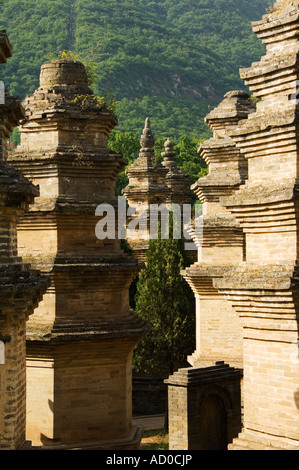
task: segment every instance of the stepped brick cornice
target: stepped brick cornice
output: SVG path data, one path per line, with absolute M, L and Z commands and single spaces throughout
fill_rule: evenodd
M 194 232 L 194 241 L 198 247 L 198 262 L 188 268 L 182 273 L 193 290 L 198 301 L 197 306 L 197 318 L 198 330 L 196 350 L 188 361 L 194 366 L 199 366 L 222 358 L 239 367 L 242 363 L 242 355 L 241 332 L 239 319 L 227 301 L 224 294 L 219 292 L 213 285 L 213 281 L 229 273 L 233 264 L 244 260 L 244 234 L 238 222 L 231 213 L 220 204 L 221 197 L 233 194 L 247 180 L 247 162 L 236 146 L 230 135 L 242 120 L 255 110 L 248 94 L 242 91 L 235 90 L 226 94 L 222 102 L 206 116 L 206 120 L 213 132 L 213 137 L 200 145 L 199 151 L 209 166 L 209 174 L 196 182 L 192 188 L 203 204 L 202 228 L 202 235 L 198 240 Z M 205 335 L 205 327 L 210 329 L 209 335 Z M 209 328 L 210 324 L 214 326 Z
M 170 139 L 167 139 L 165 143 L 164 142 L 165 151 L 161 154 L 163 158 L 162 165 L 169 170 L 166 176 L 166 184 L 170 191 L 167 200 L 168 203 L 176 203 L 181 205 L 184 204 L 189 204 L 192 197 L 192 192 L 189 188 L 189 176 L 184 172 L 178 168 L 176 160 L 176 153 L 173 148 L 173 144 Z
M 38 188 L 18 171 L 7 164 L 8 148 L 8 140 L 12 130 L 24 116 L 24 111 L 18 99 L 9 95 L 6 90 L 4 97 L 4 103 L 0 105 L 0 271 L 0 340 L 1 344 L 0 377 L 1 384 L 0 399 L 0 450 L 15 450 L 22 449 L 25 444 L 26 410 L 26 376 L 25 372 L 26 366 L 26 324 L 30 316 L 38 305 L 49 284 L 49 279 L 38 271 L 31 268 L 30 264 L 24 262 L 18 253 L 17 240 L 17 224 L 20 218 L 29 208 L 39 193 Z M 0 63 L 5 63 L 7 58 L 11 56 L 12 50 L 5 31 L 0 31 Z
M 299 449 L 298 406 L 299 372 L 298 367 L 298 245 L 297 235 L 298 219 L 298 65 L 299 1 L 278 1 L 262 20 L 253 24 L 253 30 L 266 46 L 266 55 L 247 69 L 241 69 L 240 75 L 258 100 L 256 112 L 250 115 L 246 121 L 241 121 L 235 130 L 231 133 L 231 137 L 248 163 L 248 178 L 238 191 L 220 199 L 221 204 L 237 219 L 246 236 L 246 258 L 243 263 L 234 265 L 230 271 L 212 282 L 214 287 L 225 295 L 241 319 L 243 331 L 244 367 L 244 420 L 243 431 L 229 448 L 234 449 Z
M 249 95 L 245 92 L 237 90 L 226 93 L 221 103 L 207 115 L 206 121 L 213 131 L 213 137 L 209 140 L 200 145 L 199 152 L 209 166 L 209 174 L 205 177 L 197 181 L 191 188 L 202 202 L 213 203 L 218 203 L 221 196 L 232 194 L 247 178 L 247 163 L 244 157 L 236 146 L 230 135 L 236 128 L 239 122 L 247 118 L 249 114 L 255 111 L 255 107 L 251 101 Z
M 172 142 L 168 139 L 165 143 L 165 150 L 162 154 L 163 160 L 161 163 L 155 156 L 155 141 L 151 130 L 149 117 L 145 119 L 145 126 L 140 141 L 140 150 L 138 158 L 134 161 L 126 171 L 129 181 L 129 185 L 122 191 L 126 198 L 130 209 L 135 211 L 135 215 L 127 219 L 128 223 L 127 240 L 133 251 L 135 257 L 144 262 L 150 236 L 150 205 L 169 207 L 173 204 L 189 204 L 192 198 L 192 193 L 189 187 L 189 177 L 177 167 Z M 143 227 L 139 227 L 138 234 L 135 230 L 130 230 L 129 223 L 134 220 L 134 217 L 144 215 L 146 222 Z
M 7 142 L 12 132 L 13 128 L 17 126 L 20 120 L 24 118 L 25 113 L 23 108 L 18 98 L 10 96 L 9 92 L 5 89 L 4 98 L 4 102 L 0 108 L 0 160 L 5 162 L 7 159 L 8 151 L 8 147 Z
M 115 179 L 128 162 L 122 156 L 111 151 L 108 147 L 109 134 L 117 123 L 116 117 L 102 105 L 89 87 L 85 67 L 81 62 L 59 60 L 41 66 L 40 87 L 24 101 L 26 115 L 20 126 L 21 144 L 9 157 L 10 163 L 41 188 L 40 194 L 18 225 L 18 237 L 19 251 L 25 259 L 50 276 L 51 282 L 43 301 L 28 323 L 27 334 L 28 418 L 27 433 L 34 446 L 50 448 L 103 448 L 119 444 L 123 448 L 137 447 L 141 431 L 132 425 L 131 394 L 131 355 L 136 343 L 150 326 L 129 310 L 129 286 L 141 268 L 136 260 L 122 251 L 117 231 L 117 198 L 115 194 Z M 115 238 L 97 238 L 96 227 L 105 214 L 96 217 L 96 208 L 103 203 L 108 204 L 116 218 L 108 220 L 116 229 Z M 79 399 L 81 412 L 77 412 L 72 402 Z M 48 402 L 53 402 L 53 412 L 49 417 Z M 117 415 L 116 423 L 111 423 L 110 415 Z M 37 395 L 36 382 L 43 382 Z
M 150 120 L 146 117 L 144 129 L 140 139 L 140 151 L 138 157 L 126 171 L 126 174 L 129 179 L 129 185 L 124 189 L 123 193 L 129 203 L 131 202 L 138 205 L 143 204 L 148 205 L 152 203 L 158 203 L 163 201 L 168 190 L 165 181 L 167 170 L 156 160 L 154 147 L 155 142 L 150 125 Z

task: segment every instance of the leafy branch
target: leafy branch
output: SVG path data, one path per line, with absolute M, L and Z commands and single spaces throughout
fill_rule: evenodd
M 97 95 L 84 94 L 78 95 L 74 98 L 73 103 L 80 105 L 82 109 L 91 109 L 89 108 L 98 109 L 104 107 L 108 110 L 113 114 L 116 114 L 117 102 L 115 96 L 110 93 L 107 93 L 101 96 Z M 48 58 L 49 61 L 57 60 L 70 61 L 81 62 L 84 66 L 87 74 L 88 82 L 88 86 L 91 87 L 99 80 L 99 75 L 97 71 L 97 67 L 96 63 L 92 62 L 86 62 L 81 59 L 80 55 L 72 51 L 67 50 L 59 51 L 57 55 L 51 54 Z
M 76 95 L 76 96 L 72 102 L 79 105 L 83 110 L 90 109 L 100 109 L 104 107 L 112 113 L 115 114 L 117 103 L 114 96 L 108 93 L 106 95 L 102 96 L 87 94 Z

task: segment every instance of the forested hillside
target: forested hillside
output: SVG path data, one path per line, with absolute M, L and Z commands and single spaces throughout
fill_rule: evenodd
M 79 54 L 83 61 L 91 61 L 97 63 L 99 78 L 94 90 L 101 94 L 109 91 L 115 95 L 118 102 L 117 115 L 119 119 L 119 130 L 141 134 L 145 117 L 150 116 L 154 133 L 157 138 L 167 136 L 176 139 L 185 134 L 193 139 L 204 137 L 207 131 L 203 119 L 209 108 L 218 103 L 227 91 L 244 86 L 239 77 L 239 68 L 247 66 L 259 59 L 264 49 L 251 30 L 251 21 L 260 19 L 272 1 L 267 0 L 69 0 L 3 0 L 0 17 L 0 29 L 6 29 L 14 49 L 14 55 L 1 70 L 3 80 L 13 94 L 18 94 L 22 99 L 37 87 L 40 67 L 51 54 L 55 55 L 61 50 L 71 50 Z

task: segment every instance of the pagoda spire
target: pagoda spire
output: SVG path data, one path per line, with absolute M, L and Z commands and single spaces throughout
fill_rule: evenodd
M 165 168 L 172 169 L 177 168 L 177 164 L 175 160 L 176 155 L 176 151 L 173 149 L 173 145 L 172 141 L 168 138 L 164 144 L 165 151 L 161 154 L 164 159 L 162 163 Z
M 140 138 L 140 144 L 139 161 L 144 163 L 142 164 L 149 168 L 151 167 L 155 167 L 155 152 L 154 148 L 155 144 L 155 140 L 152 132 L 151 125 L 149 117 L 147 117 L 145 121 L 144 129 Z

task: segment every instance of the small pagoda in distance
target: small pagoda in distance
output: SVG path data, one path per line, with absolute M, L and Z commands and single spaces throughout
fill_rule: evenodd
M 171 140 L 167 139 L 164 145 L 165 150 L 161 155 L 163 158 L 161 162 L 155 157 L 155 140 L 151 128 L 150 119 L 146 118 L 144 128 L 140 140 L 140 152 L 138 157 L 126 171 L 129 181 L 127 186 L 123 191 L 123 195 L 126 197 L 130 210 L 135 213 L 127 219 L 128 224 L 127 231 L 127 241 L 133 253 L 133 256 L 140 261 L 145 261 L 146 254 L 151 236 L 151 224 L 150 219 L 151 207 L 156 206 L 164 207 L 170 210 L 174 203 L 182 208 L 184 204 L 190 204 L 192 199 L 193 194 L 189 186 L 189 176 L 179 168 L 175 159 L 176 155 Z M 142 218 L 143 222 L 139 225 L 138 229 L 130 230 L 130 223 L 136 216 Z M 180 233 L 183 233 L 183 216 L 181 222 L 182 229 Z

